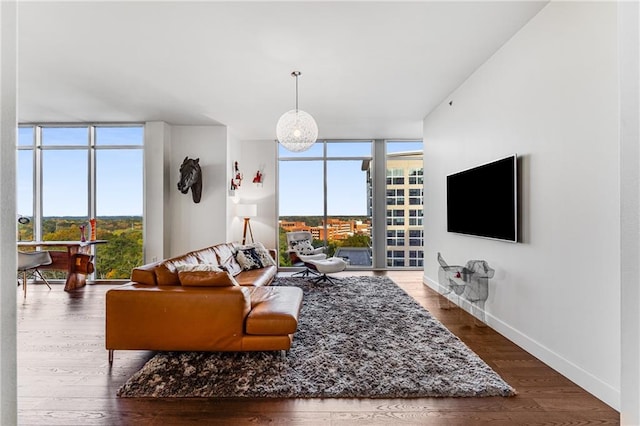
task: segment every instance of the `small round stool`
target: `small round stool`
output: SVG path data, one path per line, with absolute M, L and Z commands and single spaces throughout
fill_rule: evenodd
M 315 283 L 325 282 L 336 283 L 326 274 L 340 272 L 346 269 L 347 264 L 342 258 L 334 257 L 321 260 L 305 260 L 305 265 L 309 268 L 318 271 L 321 275 L 310 280 Z

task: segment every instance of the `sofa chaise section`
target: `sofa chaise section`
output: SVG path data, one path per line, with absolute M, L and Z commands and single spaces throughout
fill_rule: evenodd
M 278 270 L 274 265 L 237 273 L 228 285 L 197 286 L 181 285 L 176 270 L 178 264 L 223 264 L 231 259 L 220 259 L 219 245 L 184 255 L 136 268 L 132 272 L 132 282 L 109 290 L 106 295 L 106 348 L 109 352 L 109 362 L 113 362 L 113 350 L 202 351 L 285 351 L 290 349 L 297 326 L 302 300 L 302 290 L 296 287 L 268 287 Z M 224 256 L 233 245 L 225 244 L 222 251 Z

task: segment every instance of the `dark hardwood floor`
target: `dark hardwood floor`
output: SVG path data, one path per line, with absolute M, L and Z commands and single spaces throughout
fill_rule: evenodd
M 468 345 L 518 391 L 518 395 L 510 398 L 332 399 L 177 399 L 173 400 L 135 399 L 120 399 L 115 396 L 116 390 L 154 354 L 144 351 L 116 351 L 113 367 L 109 367 L 104 342 L 104 294 L 110 285 L 91 285 L 72 293 L 64 293 L 62 285 L 55 285 L 50 292 L 44 285 L 30 285 L 27 299 L 23 299 L 21 289 L 18 293 L 18 392 L 19 424 L 52 425 L 126 425 L 149 424 L 175 425 L 192 424 L 250 424 L 371 425 L 375 424 L 468 425 L 486 424 L 499 425 L 558 425 L 619 424 L 619 414 L 615 411 L 489 328 L 475 327 L 473 318 L 460 309 L 443 310 L 439 308 L 438 295 L 422 284 L 422 272 L 399 272 L 387 274 Z

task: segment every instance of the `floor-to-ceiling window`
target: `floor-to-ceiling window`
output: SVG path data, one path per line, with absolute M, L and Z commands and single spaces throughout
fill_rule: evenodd
M 423 146 L 422 141 L 386 141 L 386 177 L 387 207 L 386 215 L 387 219 L 387 255 L 386 264 L 388 268 L 401 267 L 423 267 Z
M 329 140 L 317 142 L 308 152 L 292 153 L 279 146 L 279 192 L 280 265 L 289 266 L 285 232 L 306 230 L 313 234 L 315 246 L 327 246 L 328 256 L 337 256 L 347 260 L 350 268 L 366 268 L 423 267 L 423 159 L 421 141 L 386 141 L 382 140 L 352 141 Z M 376 173 L 387 180 L 377 185 L 385 188 L 382 192 L 373 187 Z M 373 215 L 379 215 L 378 232 L 374 232 Z M 384 153 L 379 155 L 384 161 L 374 161 L 375 152 Z M 381 247 L 378 257 L 373 247 Z
M 132 267 L 142 263 L 143 179 L 143 127 L 139 125 L 21 125 L 18 130 L 17 160 L 18 240 L 35 240 L 50 241 L 79 240 L 81 236 L 81 225 L 86 227 L 85 236 L 89 238 L 89 218 L 96 218 L 97 238 L 107 240 L 107 244 L 95 246 L 96 279 L 124 279 L 129 277 Z M 65 274 L 51 271 L 49 276 L 58 277 Z
M 292 153 L 279 146 L 279 192 L 280 265 L 290 266 L 285 234 L 291 231 L 309 231 L 313 235 L 314 245 L 327 247 L 327 256 L 337 256 L 345 259 L 350 267 L 370 268 L 372 266 L 370 201 L 368 174 L 363 168 L 363 162 L 370 162 L 372 155 L 372 141 L 317 141 L 310 150 L 300 153 Z

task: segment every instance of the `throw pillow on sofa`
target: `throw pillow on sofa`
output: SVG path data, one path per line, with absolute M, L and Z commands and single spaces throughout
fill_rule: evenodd
M 180 285 L 178 274 L 177 267 L 181 265 L 196 264 L 200 263 L 198 259 L 191 253 L 164 260 L 158 263 L 153 269 L 157 279 L 157 285 L 161 286 L 172 285 Z
M 242 270 L 235 257 L 235 251 L 236 253 L 235 245 L 231 243 L 227 243 L 214 246 L 214 250 L 218 258 L 219 263 L 221 268 L 225 270 L 234 276 L 238 275 Z
M 254 247 L 249 247 L 247 248 L 239 248 L 236 254 L 236 259 L 242 268 L 243 270 L 247 270 L 263 268 L 264 266 L 259 256 Z
M 181 265 L 177 266 L 178 274 L 181 285 L 185 286 L 208 287 L 216 287 L 239 286 L 239 284 L 231 274 L 221 269 L 217 265 L 207 264 L 199 264 L 195 265 Z
M 274 259 L 272 257 L 269 252 L 264 246 L 261 242 L 256 242 L 251 244 L 239 246 L 237 250 L 244 249 L 254 248 L 256 253 L 260 259 L 261 264 L 264 265 L 261 267 L 273 266 L 277 266 Z

